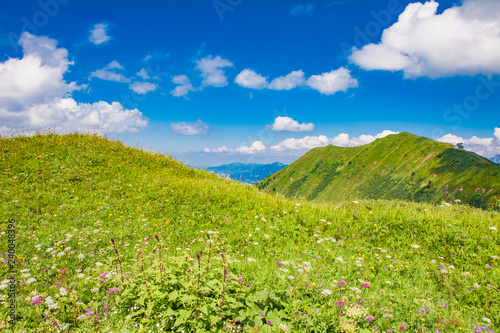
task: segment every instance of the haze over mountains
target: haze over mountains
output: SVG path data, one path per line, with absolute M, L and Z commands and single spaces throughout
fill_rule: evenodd
M 309 200 L 336 202 L 363 198 L 382 199 L 396 199 L 425 202 L 436 202 L 458 200 L 473 206 L 485 208 L 497 204 L 500 192 L 500 166 L 481 156 L 458 148 L 451 144 L 438 142 L 408 133 L 401 133 L 384 137 L 366 145 L 348 148 L 331 146 L 313 149 L 287 167 L 257 184 L 259 188 L 293 197 L 302 197 Z
M 490 158 L 491 161 L 497 164 L 500 164 L 500 154 L 498 154 Z
M 277 162 L 269 164 L 241 163 L 236 162 L 234 163 L 226 164 L 215 167 L 210 167 L 206 168 L 207 171 L 211 171 L 218 174 L 222 176 L 227 176 L 232 179 L 235 180 L 250 184 L 254 184 L 261 180 L 282 169 L 288 165 Z

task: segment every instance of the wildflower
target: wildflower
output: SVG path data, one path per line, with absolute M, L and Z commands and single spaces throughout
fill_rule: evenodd
M 267 320 L 267 325 L 271 326 L 272 324 L 273 323 L 269 320 Z
M 53 248 L 48 248 L 46 251 L 47 253 L 53 251 Z
M 30 304 L 32 306 L 36 305 L 40 305 L 41 301 L 44 298 L 41 296 L 37 296 L 37 298 L 36 296 Z
M 482 318 L 482 319 L 484 322 L 491 323 L 491 320 L 485 317 Z
M 343 306 L 346 304 L 341 300 L 337 302 L 336 301 L 335 305 L 339 306 Z
M 36 280 L 35 278 L 29 278 L 26 282 L 28 284 L 30 284 L 37 281 Z
M 399 327 L 400 332 L 401 331 L 406 331 L 406 327 L 402 325 Z
M 493 226 L 488 228 L 491 230 L 497 231 L 496 227 Z
M 365 282 L 365 283 L 362 284 L 362 288 L 370 288 L 369 284 Z
M 332 294 L 332 291 L 328 290 L 330 289 L 326 289 L 321 292 L 321 294 L 324 294 L 322 295 L 327 296 Z
M 418 245 L 411 245 L 411 247 L 417 249 L 421 247 Z
M 280 329 L 284 331 L 288 331 L 289 329 L 285 324 L 281 323 L 279 326 Z
M 85 275 L 81 273 L 80 274 L 79 273 L 77 277 L 80 279 L 86 278 L 85 277 Z
M 99 278 L 103 278 L 107 276 L 106 275 L 109 273 L 105 272 L 101 274 L 100 273 Z
M 61 287 L 60 290 L 60 294 L 63 296 L 67 295 L 67 290 L 65 288 Z
M 110 307 L 108 306 L 104 306 L 103 309 L 105 311 L 109 310 Z
M 53 326 L 57 326 L 58 325 L 57 321 L 53 321 L 51 325 Z
M 236 280 L 239 282 L 243 283 L 244 282 L 244 278 L 245 277 L 241 276 Z
M 95 265 L 98 266 L 102 266 L 103 264 L 99 262 L 96 262 Z
M 247 258 L 247 261 L 252 262 L 256 262 L 256 260 L 252 258 Z
M 63 256 L 66 254 L 63 252 L 61 252 L 56 255 L 59 257 Z
M 79 254 L 77 257 L 78 259 L 82 260 L 86 257 L 82 254 Z
M 292 280 L 295 278 L 292 276 L 288 276 L 289 279 Z
M 370 315 L 366 317 L 365 320 L 365 321 L 369 323 L 374 320 L 374 317 L 371 315 Z

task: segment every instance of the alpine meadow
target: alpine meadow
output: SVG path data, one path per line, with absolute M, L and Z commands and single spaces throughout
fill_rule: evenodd
M 18 308 L 16 325 L 8 324 L 8 307 L 1 307 L 2 329 L 7 332 L 47 332 L 67 329 L 74 332 L 282 332 L 447 332 L 495 331 L 500 315 L 498 252 L 500 247 L 498 232 L 499 212 L 470 207 L 454 201 L 440 205 L 380 200 L 344 201 L 335 205 L 309 202 L 261 192 L 255 188 L 196 169 L 191 169 L 169 157 L 131 148 L 99 136 L 78 134 L 61 135 L 48 134 L 1 139 L 2 216 L 25 222 L 15 224 Z M 2 300 L 6 300 L 11 281 L 6 279 L 1 282 Z M 8 276 L 8 253 L 2 253 L 2 276 Z M 3 223 L 1 241 L 6 243 L 11 234 Z

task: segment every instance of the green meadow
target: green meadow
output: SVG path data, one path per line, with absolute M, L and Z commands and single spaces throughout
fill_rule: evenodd
M 395 332 L 497 332 L 500 321 L 499 212 L 466 206 L 458 201 L 428 203 L 351 198 L 338 204 L 311 202 L 265 193 L 256 188 L 190 168 L 166 156 L 131 148 L 98 136 L 78 134 L 64 135 L 45 134 L 0 139 L 0 185 L 2 190 L 0 236 L 0 326 L 4 332 Z M 8 308 L 10 284 L 9 260 L 15 260 L 16 316 L 14 325 Z M 15 235 L 15 259 L 7 254 L 10 235 Z M 15 228 L 9 228 L 8 219 L 15 219 Z

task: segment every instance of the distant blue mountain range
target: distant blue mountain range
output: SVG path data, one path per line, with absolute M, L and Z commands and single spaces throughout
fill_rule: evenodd
M 270 164 L 255 164 L 251 163 L 249 164 L 239 163 L 235 162 L 235 163 L 226 164 L 215 167 L 208 167 L 202 169 L 216 173 L 222 176 L 227 176 L 232 179 L 235 180 L 250 184 L 254 184 L 280 170 L 286 167 L 287 165 L 277 162 Z
M 500 154 L 499 154 L 495 155 L 496 156 L 490 158 L 491 161 L 497 164 L 500 164 Z

